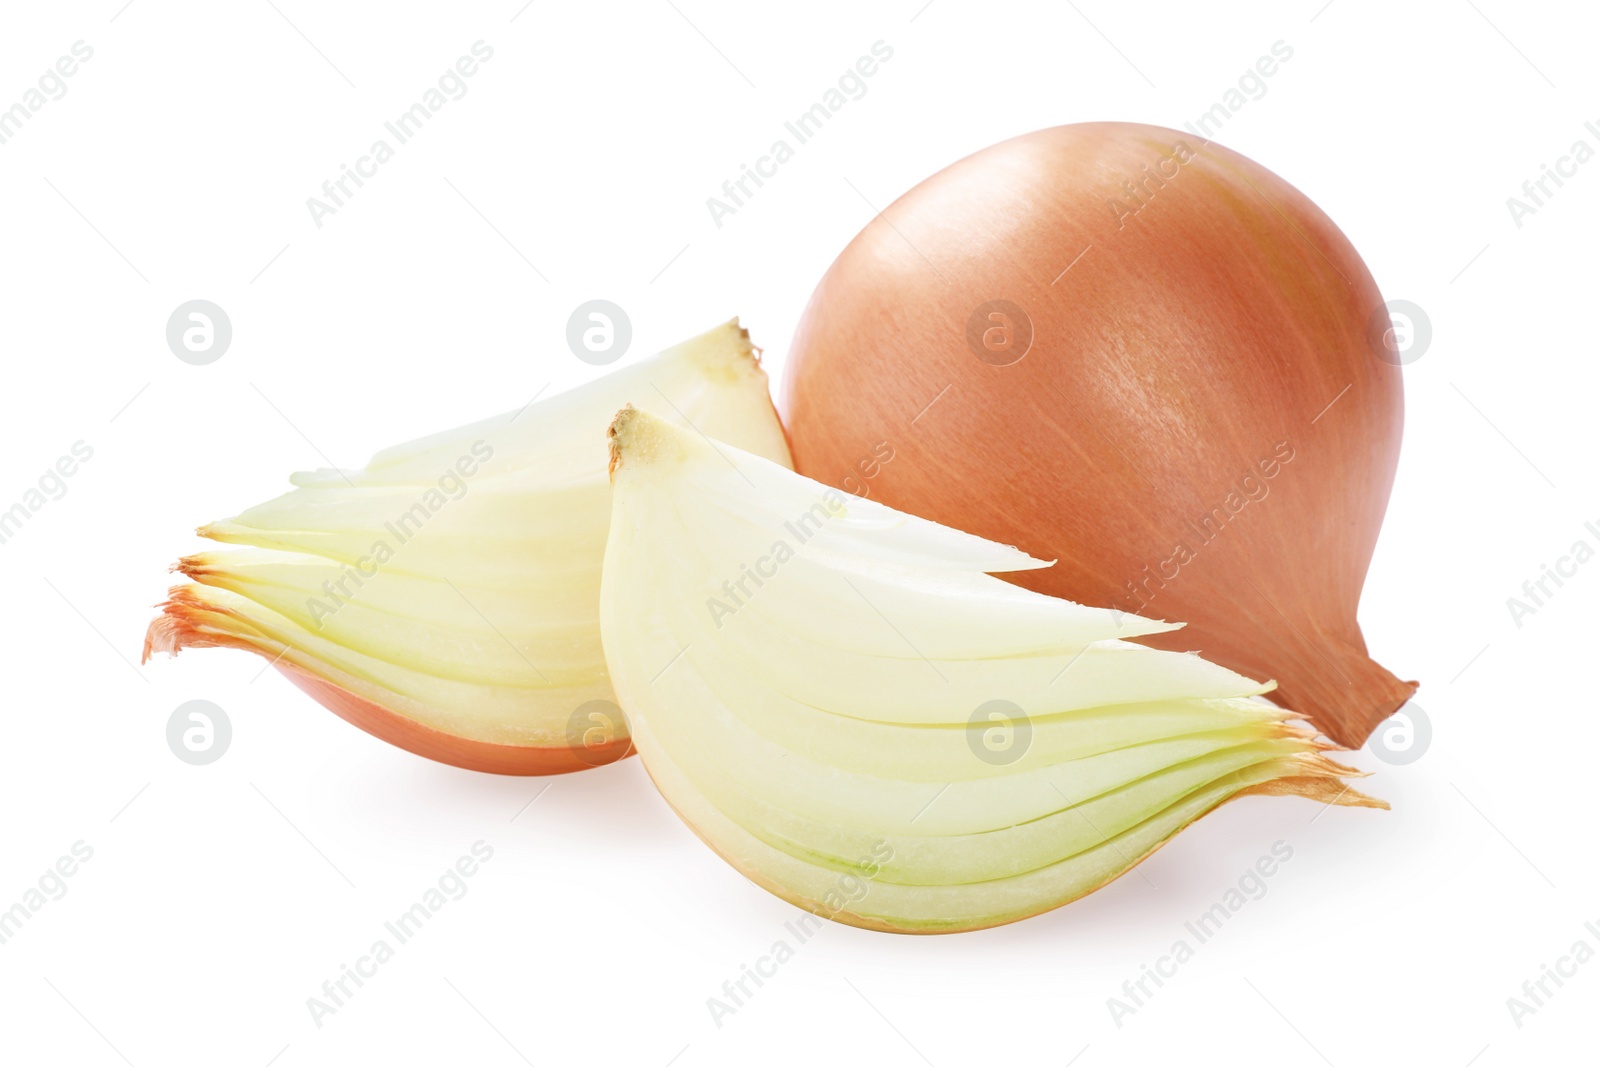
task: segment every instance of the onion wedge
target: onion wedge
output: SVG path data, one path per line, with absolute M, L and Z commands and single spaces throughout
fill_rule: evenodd
M 581 769 L 618 759 L 632 751 L 606 673 L 598 630 L 599 580 L 610 507 L 603 434 L 613 413 L 628 400 L 659 404 L 664 414 L 787 465 L 789 454 L 749 335 L 734 320 L 657 355 L 568 392 L 501 416 L 381 451 L 360 471 L 322 470 L 293 476 L 294 491 L 198 530 L 202 536 L 247 548 L 191 555 L 173 567 L 194 583 L 174 588 L 147 632 L 144 653 L 213 646 L 245 649 L 265 657 L 310 695 L 351 723 L 412 752 L 455 765 L 503 774 L 542 774 Z
M 1155 650 L 1129 640 L 1178 626 L 1044 596 L 990 575 L 1050 566 L 1019 551 L 841 493 L 772 462 L 629 408 L 611 424 L 612 521 L 601 584 L 600 627 L 612 682 L 645 766 L 670 804 L 711 847 L 758 885 L 824 918 L 873 929 L 925 933 L 969 930 L 1011 922 L 1069 902 L 1119 877 L 1189 823 L 1229 800 L 1250 794 L 1299 795 L 1327 804 L 1388 807 L 1340 780 L 1357 772 L 1336 762 L 1299 716 L 1258 698 L 1272 688 L 1188 653 Z

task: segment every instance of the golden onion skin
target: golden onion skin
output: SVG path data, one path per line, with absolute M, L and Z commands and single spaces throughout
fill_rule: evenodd
M 809 302 L 788 357 L 780 406 L 799 473 L 1058 563 L 1006 578 L 1052 595 L 1190 624 L 1149 644 L 1201 653 L 1241 674 L 1278 680 L 1280 702 L 1306 713 L 1334 741 L 1356 747 L 1415 690 L 1368 657 L 1355 613 L 1396 470 L 1403 416 L 1400 366 L 1383 342 L 1389 319 L 1376 283 L 1348 239 L 1309 199 L 1265 167 L 1194 134 L 1120 122 L 1039 130 L 980 151 L 922 182 L 873 219 L 831 266 Z

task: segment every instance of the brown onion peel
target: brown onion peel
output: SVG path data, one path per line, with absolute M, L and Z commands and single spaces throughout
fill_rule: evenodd
M 411 753 L 449 765 L 487 773 L 516 776 L 560 774 L 601 766 L 632 755 L 634 746 L 626 736 L 599 744 L 506 744 L 441 731 L 366 698 L 285 659 L 287 645 L 273 653 L 270 641 L 247 626 L 230 628 L 217 625 L 218 607 L 200 600 L 189 586 L 174 586 L 158 617 L 148 627 L 141 662 L 147 662 L 155 651 L 175 656 L 185 648 L 233 648 L 260 654 L 295 686 L 351 725 Z
M 514 745 L 477 740 L 439 731 L 399 714 L 301 669 L 279 662 L 276 668 L 302 691 L 352 725 L 416 755 L 461 768 L 495 774 L 519 776 L 561 774 L 602 766 L 633 754 L 632 741 L 626 737 L 595 745 Z
M 1310 200 L 1278 176 L 1237 153 L 1186 133 L 1132 124 L 1098 123 L 1045 129 L 986 149 L 934 175 L 892 204 L 852 241 L 820 282 L 794 338 L 780 404 L 798 472 L 1058 563 L 1005 577 L 1055 596 L 1188 622 L 1186 629 L 1146 639 L 1170 650 L 1195 650 L 1243 674 L 1277 679 L 1276 701 L 1303 712 L 1338 743 L 1355 748 L 1417 689 L 1370 659 L 1355 614 L 1399 460 L 1403 408 L 1400 367 L 1368 334 L 1385 302 L 1352 244 Z M 857 464 L 885 441 L 895 457 L 862 480 Z

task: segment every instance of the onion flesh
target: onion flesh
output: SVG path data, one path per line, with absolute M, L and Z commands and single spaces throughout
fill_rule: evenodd
M 1072 900 L 1118 877 L 1190 822 L 1228 800 L 1251 794 L 1300 795 L 1331 804 L 1385 807 L 1340 780 L 1347 774 L 1296 715 L 1254 697 L 1271 688 L 1193 655 L 1147 649 L 1127 640 L 1173 629 L 1168 624 L 1052 598 L 1003 582 L 986 572 L 1033 572 L 1049 566 L 1018 551 L 827 488 L 771 462 L 628 409 L 613 423 L 613 510 L 602 580 L 601 628 L 609 671 L 644 764 L 670 804 L 715 850 L 757 884 L 827 919 L 898 932 L 952 932 L 1011 922 Z
M 195 583 L 174 588 L 147 635 L 145 653 L 211 646 L 240 648 L 262 655 L 319 702 L 361 728 L 412 752 L 455 765 L 504 774 L 542 774 L 577 770 L 618 759 L 632 751 L 605 669 L 598 626 L 600 569 L 611 506 L 603 431 L 619 406 L 632 400 L 661 404 L 663 412 L 787 465 L 788 454 L 749 335 L 733 320 L 656 356 L 516 411 L 384 450 L 359 471 L 325 470 L 294 475 L 295 490 L 198 531 L 213 540 L 249 547 L 188 556 L 174 567 Z

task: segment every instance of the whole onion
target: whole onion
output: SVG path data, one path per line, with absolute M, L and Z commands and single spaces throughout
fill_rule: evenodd
M 1099 123 L 1047 129 L 995 145 L 945 169 L 898 199 L 855 238 L 820 281 L 788 357 L 782 405 L 798 472 L 1058 563 L 1005 577 L 1052 595 L 1190 624 L 1147 643 L 1201 653 L 1246 675 L 1278 680 L 1278 698 L 1343 745 L 1356 746 L 1415 690 L 1368 657 L 1355 612 L 1393 481 L 1403 425 L 1401 378 L 1383 297 L 1352 244 L 1310 200 L 1265 167 L 1194 135 L 1142 125 Z

